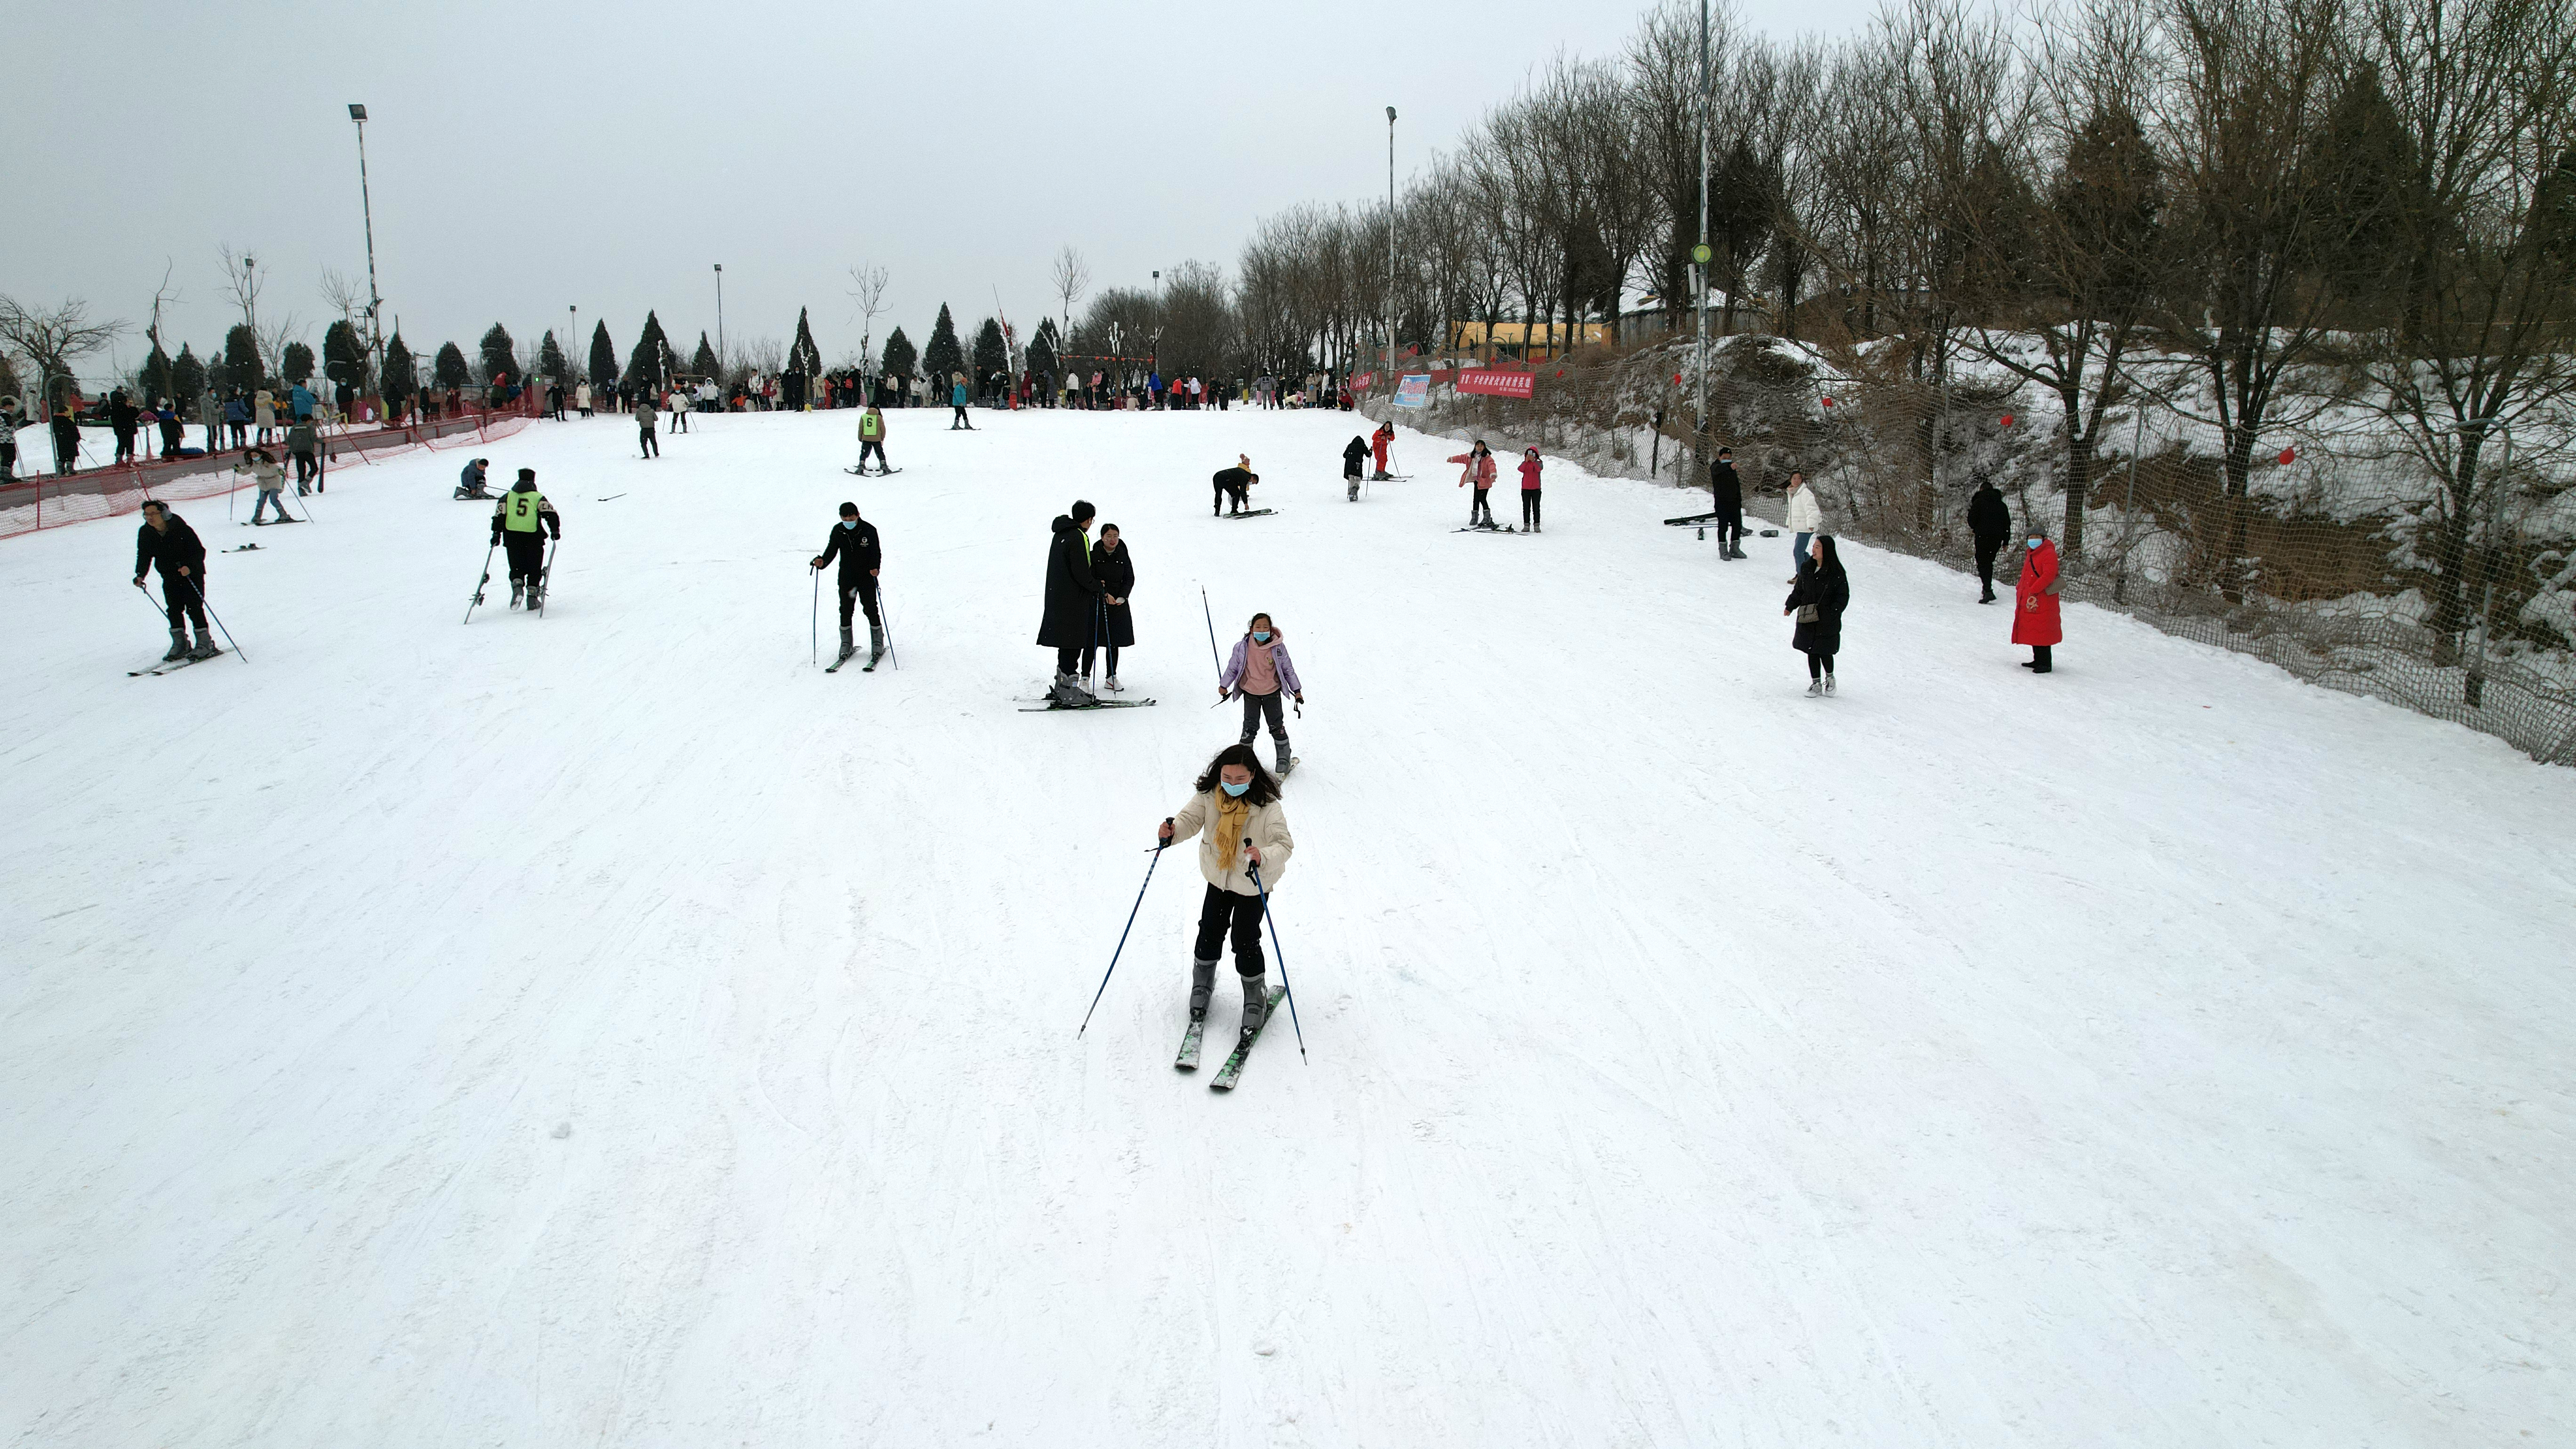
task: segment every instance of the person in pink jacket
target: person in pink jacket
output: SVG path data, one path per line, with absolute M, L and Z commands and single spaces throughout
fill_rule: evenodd
M 1523 531 L 1534 533 L 1541 531 L 1540 524 L 1541 477 L 1543 466 L 1538 449 L 1534 446 L 1525 449 L 1524 457 L 1519 466 Z
M 1448 461 L 1464 465 L 1459 486 L 1472 486 L 1473 492 L 1469 526 L 1495 527 L 1488 501 L 1488 493 L 1498 475 L 1497 465 L 1484 440 L 1477 439 L 1468 453 L 1452 456 Z

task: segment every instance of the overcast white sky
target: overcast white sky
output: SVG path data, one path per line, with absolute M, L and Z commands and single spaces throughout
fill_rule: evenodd
M 845 270 L 863 258 L 888 268 L 892 310 L 878 321 L 923 340 L 942 300 L 967 330 L 1000 303 L 1024 331 L 1055 306 L 1046 273 L 1060 246 L 1079 246 L 1100 286 L 1149 283 L 1151 270 L 1193 257 L 1230 267 L 1256 218 L 1302 201 L 1362 201 L 1385 190 L 1385 105 L 1397 105 L 1399 176 L 1454 139 L 1554 53 L 1616 55 L 1646 7 L 1641 0 L 1313 0 L 1283 5 L 986 1 L 974 4 L 556 6 L 440 0 L 409 5 L 205 4 L 21 7 L 7 27 L 16 64 L 0 94 L 0 149 L 13 208 L 0 249 L 0 288 L 31 304 L 75 296 L 137 325 L 119 360 L 140 363 L 140 323 L 168 258 L 184 297 L 164 335 L 213 351 L 233 318 L 216 254 L 227 241 L 259 258 L 263 323 L 291 309 L 321 338 L 320 269 L 365 272 L 351 101 L 365 102 L 380 289 L 415 351 L 473 341 L 496 319 L 521 338 L 605 319 L 623 358 L 651 306 L 682 351 L 717 324 L 713 263 L 723 263 L 726 335 L 788 339 L 802 304 L 827 360 L 858 346 Z M 1867 0 L 1740 0 L 1744 25 L 1780 37 L 1857 29 Z

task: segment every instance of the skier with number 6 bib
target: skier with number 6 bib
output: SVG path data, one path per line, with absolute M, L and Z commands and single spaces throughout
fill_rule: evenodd
M 512 487 L 502 494 L 492 517 L 492 540 L 505 547 L 512 587 L 511 605 L 533 610 L 539 607 L 543 598 L 545 538 L 550 533 L 558 542 L 561 536 L 560 516 L 536 486 L 534 469 L 522 467 Z
M 1158 839 L 1165 847 L 1200 835 L 1199 865 L 1207 883 L 1194 951 L 1190 1016 L 1193 1023 L 1204 1020 L 1224 944 L 1230 936 L 1243 995 L 1242 1031 L 1257 1032 L 1267 1019 L 1269 1004 L 1261 939 L 1265 889 L 1274 891 L 1295 849 L 1276 780 L 1262 768 L 1250 744 L 1237 744 L 1220 751 L 1195 783 L 1193 797 L 1159 827 Z M 1261 879 L 1256 886 L 1247 867 L 1258 868 Z

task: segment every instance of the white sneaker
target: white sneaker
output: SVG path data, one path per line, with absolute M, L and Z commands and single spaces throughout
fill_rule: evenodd
M 1821 680 L 1811 680 L 1806 692 L 1809 697 L 1820 697 L 1824 692 L 1824 686 Z
M 1825 676 L 1823 683 L 1823 694 L 1832 695 L 1836 693 L 1835 677 L 1830 673 Z
M 1105 689 L 1111 692 L 1123 692 L 1123 687 L 1114 675 L 1108 677 L 1105 681 Z

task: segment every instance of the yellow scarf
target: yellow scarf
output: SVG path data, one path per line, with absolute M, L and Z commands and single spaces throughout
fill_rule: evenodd
M 1239 865 L 1252 807 L 1247 798 L 1228 796 L 1220 786 L 1216 792 L 1216 813 L 1210 834 L 1221 844 L 1229 870 Z

